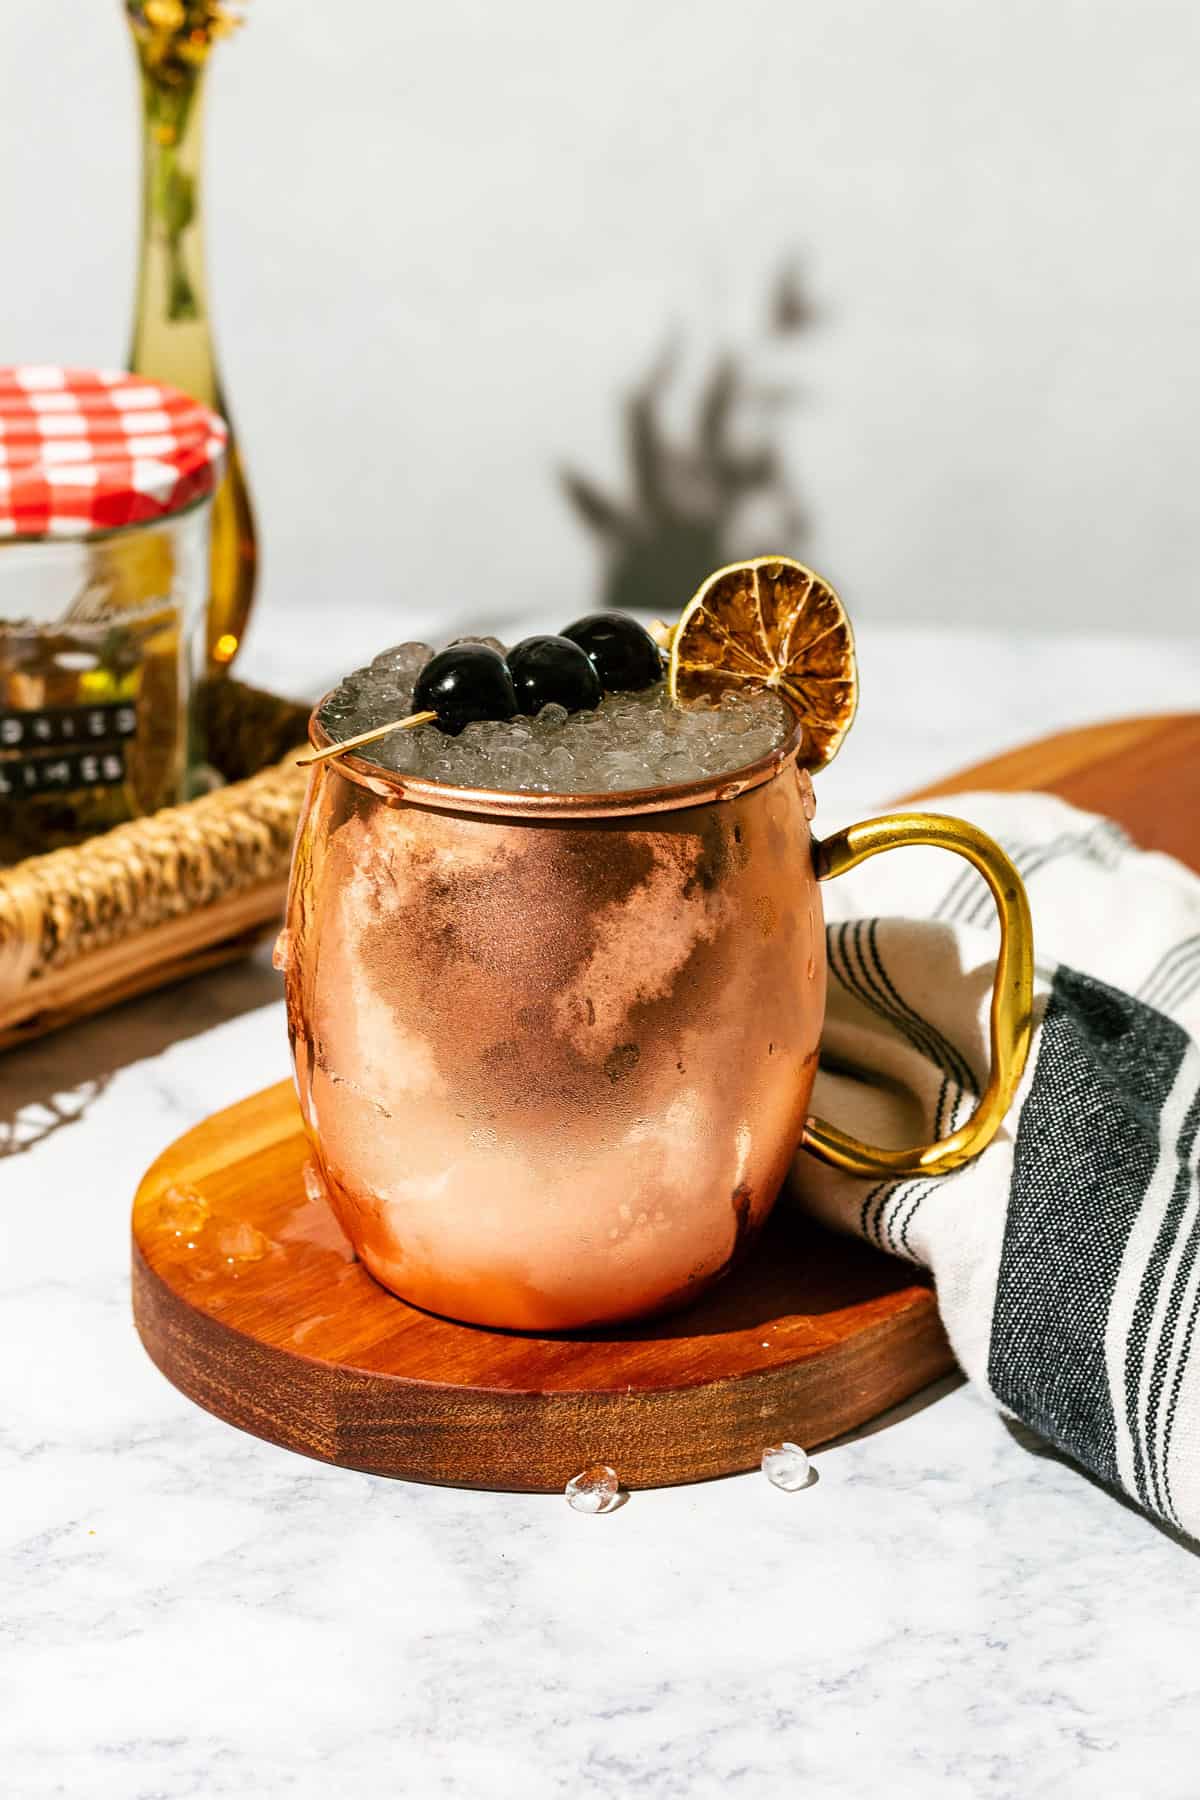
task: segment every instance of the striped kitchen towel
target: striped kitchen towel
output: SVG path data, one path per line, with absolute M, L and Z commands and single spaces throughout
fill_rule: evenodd
M 946 1331 L 964 1371 L 1005 1410 L 1150 1512 L 1200 1538 L 1200 877 L 1166 856 L 1141 852 L 1115 824 L 1042 794 L 975 794 L 928 806 L 971 819 L 1002 842 L 1024 877 L 1032 904 L 1037 962 L 1034 1040 L 1017 1099 L 1000 1133 L 977 1161 L 946 1177 L 863 1181 L 798 1155 L 794 1175 L 802 1200 L 820 1220 L 933 1270 Z M 997 937 L 991 900 L 980 878 L 957 858 L 924 849 L 879 858 L 825 886 L 830 992 L 814 1110 L 868 1140 L 894 1147 L 945 1135 L 968 1117 L 986 1073 L 988 1009 Z

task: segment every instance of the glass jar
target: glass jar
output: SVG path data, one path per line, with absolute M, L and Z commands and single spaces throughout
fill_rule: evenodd
M 211 504 L 225 438 L 219 419 L 186 397 L 134 377 L 62 370 L 0 370 L 0 865 L 56 848 L 187 797 L 201 749 L 188 721 L 194 685 L 203 669 Z

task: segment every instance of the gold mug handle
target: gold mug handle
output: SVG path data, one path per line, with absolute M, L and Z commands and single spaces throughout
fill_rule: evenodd
M 997 906 L 1001 938 L 991 999 L 989 1080 L 969 1121 L 940 1141 L 903 1150 L 889 1150 L 870 1146 L 822 1119 L 809 1117 L 801 1145 L 820 1159 L 848 1173 L 863 1176 L 939 1175 L 952 1171 L 980 1153 L 992 1139 L 1009 1108 L 1026 1064 L 1032 1031 L 1033 943 L 1030 909 L 1021 876 L 1006 853 L 984 831 L 954 817 L 918 813 L 895 813 L 848 827 L 812 847 L 817 879 L 828 880 L 889 849 L 913 846 L 938 847 L 962 856 L 983 875 Z

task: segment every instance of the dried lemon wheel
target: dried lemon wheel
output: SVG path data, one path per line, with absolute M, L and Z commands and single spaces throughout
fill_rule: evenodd
M 689 603 L 672 635 L 668 676 L 670 696 L 679 703 L 718 697 L 727 692 L 770 688 L 786 698 L 806 729 L 800 761 L 811 769 L 823 768 L 835 755 L 854 717 L 858 688 L 853 635 L 845 610 L 834 588 L 812 571 L 789 558 L 763 557 L 721 569 L 711 576 Z

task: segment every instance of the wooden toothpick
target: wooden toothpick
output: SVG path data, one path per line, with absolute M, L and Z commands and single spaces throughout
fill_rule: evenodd
M 435 711 L 426 710 L 363 732 L 344 741 L 326 746 L 318 750 L 311 750 L 297 758 L 297 766 L 308 766 L 325 761 L 379 740 L 395 731 L 412 729 L 425 724 L 435 722 L 438 716 Z

